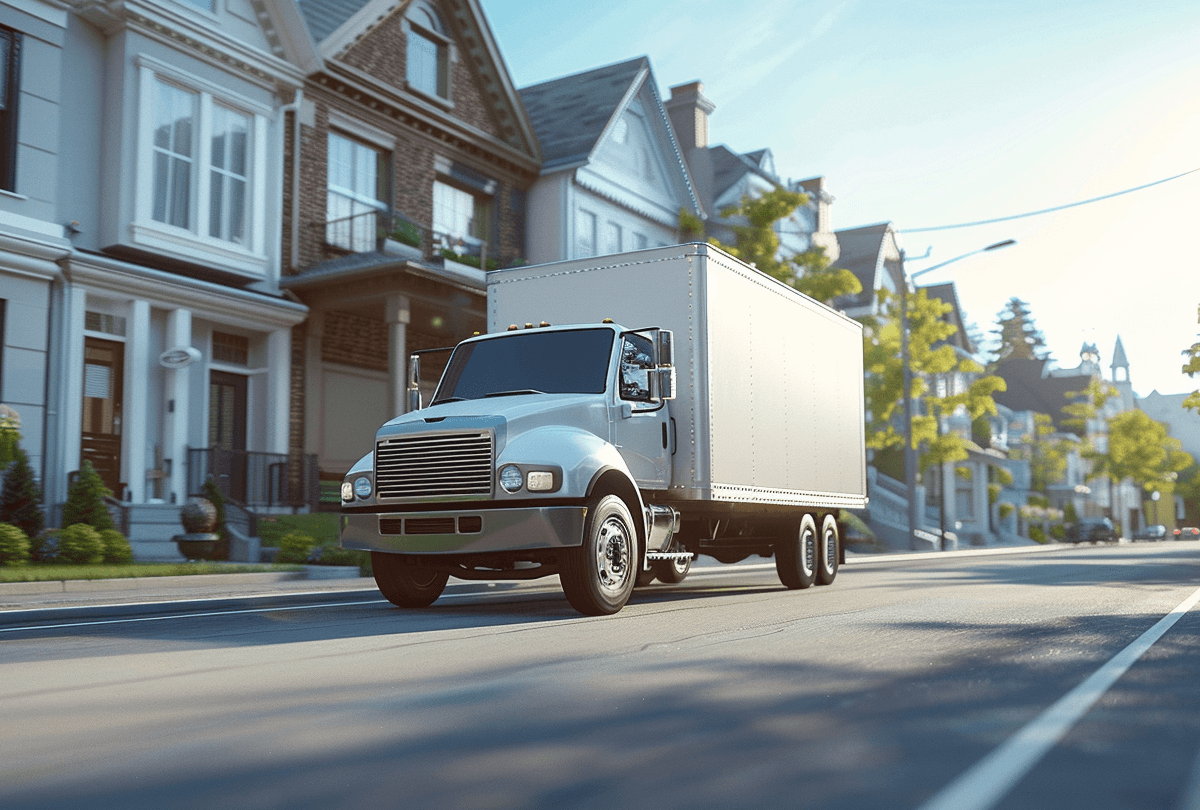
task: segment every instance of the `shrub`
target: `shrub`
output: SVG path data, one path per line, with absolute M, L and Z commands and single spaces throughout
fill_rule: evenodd
M 310 535 L 300 532 L 291 532 L 281 537 L 279 546 L 280 550 L 277 561 L 281 563 L 305 563 L 316 542 Z
M 89 460 L 84 460 L 78 475 L 70 486 L 62 520 L 65 525 L 86 524 L 98 530 L 115 529 L 103 499 L 113 494 L 105 485 Z
M 325 541 L 314 546 L 308 554 L 307 561 L 310 564 L 337 566 L 358 566 L 363 576 L 370 575 L 370 553 L 365 551 L 342 548 L 336 541 Z
M 99 536 L 103 549 L 103 563 L 127 563 L 133 561 L 133 552 L 128 540 L 118 531 L 114 529 L 107 529 L 99 532 Z
M 89 524 L 77 523 L 60 530 L 58 538 L 57 560 L 64 563 L 89 565 L 101 563 L 104 556 L 104 545 L 99 532 Z
M 0 523 L 0 565 L 14 567 L 23 565 L 30 560 L 30 542 L 24 531 L 18 527 L 4 523 Z
M 44 515 L 41 508 L 42 494 L 39 486 L 34 477 L 27 455 L 23 449 L 17 448 L 12 466 L 4 478 L 3 487 L 0 491 L 0 521 L 20 528 L 27 537 L 34 537 L 44 528 Z
M 1031 526 L 1029 529 L 1029 538 L 1035 542 L 1043 544 L 1048 542 L 1044 530 L 1039 526 Z
M 55 529 L 47 529 L 29 538 L 31 555 L 33 562 L 47 563 L 56 561 L 57 555 L 59 535 L 61 530 Z

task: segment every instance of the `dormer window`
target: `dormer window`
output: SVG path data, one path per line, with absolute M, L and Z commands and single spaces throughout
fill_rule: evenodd
M 451 45 L 438 12 L 428 2 L 416 2 L 407 15 L 407 83 L 410 88 L 429 96 L 444 100 L 449 100 Z

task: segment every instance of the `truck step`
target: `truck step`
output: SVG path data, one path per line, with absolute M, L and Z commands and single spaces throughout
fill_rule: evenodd
M 646 554 L 646 559 L 652 561 L 671 560 L 680 561 L 693 559 L 695 555 L 691 552 L 672 552 L 648 551 Z

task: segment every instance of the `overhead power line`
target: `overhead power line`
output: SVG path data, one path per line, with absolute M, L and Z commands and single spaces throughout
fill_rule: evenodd
M 984 220 L 946 225 L 916 228 L 904 228 L 900 231 L 907 234 L 925 232 L 940 231 L 993 224 L 1050 213 L 1089 204 L 1138 191 L 1175 180 L 1199 171 L 1198 168 L 1180 174 L 1135 187 L 1088 199 L 1039 210 L 1018 214 Z

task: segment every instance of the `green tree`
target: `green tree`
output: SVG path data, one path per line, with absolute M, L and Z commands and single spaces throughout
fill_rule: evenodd
M 0 471 L 7 464 L 16 459 L 16 454 L 19 448 L 20 432 L 20 419 L 18 413 L 7 406 L 0 404 Z
M 1051 417 L 1045 414 L 1035 413 L 1033 431 L 1021 437 L 1021 446 L 1013 449 L 1010 457 L 1026 459 L 1030 462 L 1031 480 L 1031 489 L 1044 495 L 1048 495 L 1048 487 L 1063 480 L 1067 466 L 1067 455 L 1069 447 L 1065 440 L 1052 438 L 1056 431 Z
M 1200 372 L 1200 341 L 1182 352 L 1186 360 L 1181 370 L 1191 378 Z M 1183 408 L 1200 412 L 1200 390 L 1195 390 L 1183 402 Z
M 77 524 L 88 524 L 98 531 L 115 528 L 104 501 L 104 497 L 109 497 L 113 494 L 105 485 L 89 460 L 84 460 L 77 476 L 69 488 L 63 516 L 63 524 L 68 527 Z
M 1118 395 L 1116 388 L 1098 378 L 1093 378 L 1086 389 L 1069 393 L 1065 396 L 1072 401 L 1061 409 L 1064 415 L 1063 426 L 1086 439 L 1085 452 L 1091 449 L 1088 427 L 1089 423 L 1099 419 L 1107 402 Z
M 913 371 L 912 398 L 922 412 L 913 417 L 913 446 L 928 445 L 922 457 L 922 467 L 967 459 L 967 439 L 955 433 L 938 434 L 938 419 L 964 409 L 972 421 L 998 412 L 992 395 L 1006 388 L 1002 378 L 984 374 L 982 365 L 960 355 L 945 341 L 956 333 L 958 328 L 943 318 L 952 306 L 937 299 L 928 298 L 925 289 L 918 289 L 908 301 L 909 349 Z M 898 424 L 903 402 L 903 372 L 899 323 L 897 318 L 879 327 L 873 323 L 864 331 L 864 367 L 866 372 L 867 446 L 877 450 L 904 447 L 903 426 Z M 938 375 L 980 375 L 965 390 L 951 395 L 939 396 L 928 380 Z M 886 291 L 880 291 L 881 303 L 885 308 L 890 301 Z
M 775 229 L 776 223 L 789 217 L 801 206 L 809 202 L 806 194 L 776 188 L 755 198 L 743 197 L 739 204 L 722 210 L 721 215 L 727 218 L 735 218 L 745 223 L 733 225 L 735 244 L 726 245 L 713 238 L 709 241 L 734 256 L 811 297 L 828 304 L 840 296 L 862 292 L 861 284 L 851 271 L 832 267 L 824 248 L 815 246 L 806 251 L 788 256 L 781 254 L 781 241 Z M 685 223 L 681 216 L 681 229 Z
M 1090 455 L 1094 463 L 1090 477 L 1107 476 L 1113 481 L 1132 480 L 1147 491 L 1157 490 L 1165 495 L 1173 495 L 1177 474 L 1194 462 L 1191 456 L 1182 451 L 1180 441 L 1169 436 L 1166 426 L 1156 421 L 1139 409 L 1120 413 L 1109 420 L 1107 449 L 1103 452 L 1093 451 Z
M 994 351 L 993 364 L 1008 359 L 1046 359 L 1049 355 L 1046 350 L 1044 337 L 1035 324 L 1027 303 L 1014 296 L 997 315 L 997 328 L 991 331 L 997 337 L 998 345 Z
M 44 516 L 41 505 L 42 494 L 24 450 L 18 447 L 15 453 L 15 458 L 4 478 L 3 487 L 0 491 L 0 522 L 10 524 L 21 529 L 27 537 L 36 537 L 44 526 Z

